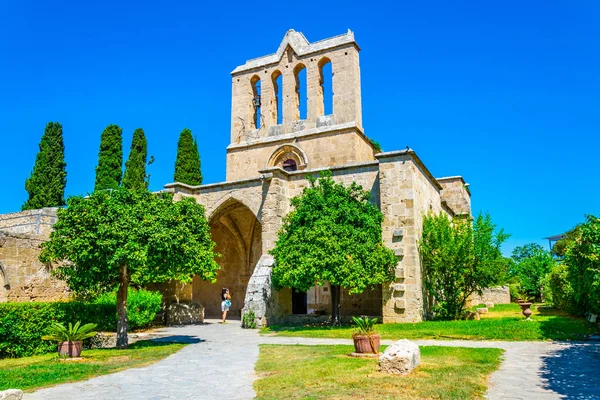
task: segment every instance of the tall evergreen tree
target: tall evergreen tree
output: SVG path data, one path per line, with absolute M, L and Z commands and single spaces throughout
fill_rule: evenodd
M 123 186 L 128 189 L 148 189 L 148 181 L 146 173 L 147 151 L 147 143 L 143 129 L 139 128 L 134 131 L 134 132 L 128 160 L 125 166 L 125 171 L 123 179 Z
M 202 179 L 200 157 L 196 140 L 192 136 L 190 129 L 185 128 L 181 133 L 179 138 L 174 177 L 174 181 L 192 185 L 202 185 Z
M 122 142 L 122 128 L 116 125 L 109 125 L 102 133 L 98 161 L 96 169 L 95 191 L 106 189 L 116 189 L 120 186 L 122 178 L 122 163 L 123 159 Z
M 31 176 L 25 181 L 25 188 L 29 195 L 29 199 L 22 205 L 22 210 L 36 209 L 46 207 L 53 207 L 65 205 L 64 192 L 66 185 L 66 163 L 64 159 L 64 145 L 62 129 L 62 125 L 57 122 L 49 122 L 46 126 L 45 131 L 41 139 L 38 152 Z

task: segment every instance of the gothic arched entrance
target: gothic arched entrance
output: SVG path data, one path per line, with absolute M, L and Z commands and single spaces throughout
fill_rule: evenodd
M 205 308 L 205 317 L 219 317 L 221 312 L 221 305 L 220 294 L 223 287 L 229 288 L 232 296 L 232 304 L 229 315 L 239 317 L 243 308 L 248 282 L 261 255 L 262 245 L 261 224 L 249 208 L 235 199 L 231 199 L 219 207 L 210 218 L 209 222 L 212 238 L 216 245 L 215 251 L 222 256 L 216 259 L 221 268 L 218 272 L 216 283 L 206 282 L 195 276 L 192 286 L 192 300 L 201 303 Z

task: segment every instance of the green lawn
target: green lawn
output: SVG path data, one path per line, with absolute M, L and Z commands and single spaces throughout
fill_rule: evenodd
M 503 350 L 490 348 L 459 348 L 428 346 L 421 347 L 421 365 L 406 376 L 391 375 L 377 371 L 378 359 L 351 358 L 346 355 L 354 350 L 352 346 L 315 346 L 261 345 L 259 358 L 255 368 L 259 378 L 254 384 L 258 399 L 436 399 L 467 399 L 482 398 L 486 391 L 489 374 L 498 368 Z
M 40 388 L 68 382 L 83 380 L 133 367 L 139 367 L 153 363 L 168 356 L 183 348 L 186 344 L 178 344 L 160 343 L 148 341 L 141 341 L 131 344 L 127 350 L 105 349 L 84 350 L 82 353 L 83 359 L 79 360 L 66 361 L 58 357 L 56 353 L 15 359 L 6 359 L 0 360 L 0 390 L 5 390 L 9 388 L 16 388 L 24 390 Z
M 526 321 L 521 313 L 520 307 L 515 304 L 496 305 L 489 309 L 489 314 L 483 315 L 481 320 L 443 321 L 430 321 L 415 323 L 381 324 L 376 327 L 383 339 L 450 339 L 483 340 L 532 341 L 547 340 L 583 340 L 586 335 L 598 333 L 598 325 L 593 325 L 582 319 L 570 317 L 556 310 L 547 310 L 533 309 L 532 321 Z M 333 328 L 328 326 L 306 327 L 294 327 L 274 326 L 261 330 L 262 334 L 273 334 L 281 336 L 292 336 L 330 338 L 350 338 L 354 329 L 349 326 L 337 327 Z

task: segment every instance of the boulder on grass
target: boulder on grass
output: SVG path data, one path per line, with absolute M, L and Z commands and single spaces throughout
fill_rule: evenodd
M 22 390 L 14 389 L 9 389 L 4 391 L 0 391 L 0 400 L 21 400 L 23 396 L 23 392 Z
M 465 319 L 468 320 L 480 320 L 481 318 L 479 313 L 475 312 L 467 311 L 466 316 L 465 314 Z
M 486 308 L 494 308 L 494 303 L 492 302 L 486 302 L 485 304 Z
M 478 314 L 487 314 L 488 312 L 488 308 L 477 308 L 476 310 Z
M 396 342 L 387 348 L 383 354 L 379 357 L 379 371 L 395 374 L 407 374 L 420 364 L 420 351 L 418 345 L 405 339 Z

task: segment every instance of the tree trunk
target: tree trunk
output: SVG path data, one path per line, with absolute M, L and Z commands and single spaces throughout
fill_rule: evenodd
M 340 325 L 340 286 L 336 285 L 330 285 L 331 294 L 332 316 L 332 325 L 336 326 Z
M 129 275 L 127 265 L 120 265 L 120 285 L 117 292 L 117 311 L 118 315 L 117 334 L 117 338 L 116 347 L 123 349 L 128 347 L 128 340 L 127 331 L 128 327 L 127 310 L 127 299 L 129 280 Z

